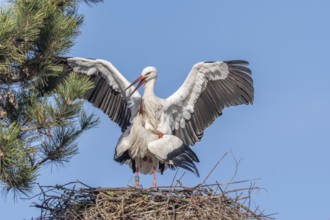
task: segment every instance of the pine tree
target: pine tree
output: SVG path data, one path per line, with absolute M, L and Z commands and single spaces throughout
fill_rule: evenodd
M 80 134 L 98 124 L 98 119 L 92 114 L 87 114 L 82 108 L 83 102 L 80 98 L 94 85 L 87 78 L 73 73 L 63 74 L 63 66 L 60 57 L 66 54 L 74 43 L 75 39 L 79 33 L 79 29 L 83 21 L 83 17 L 77 13 L 78 4 L 83 1 L 75 0 L 14 0 L 5 3 L 0 11 L 0 188 L 5 194 L 11 191 L 15 194 L 20 193 L 26 194 L 32 190 L 37 178 L 39 168 L 46 163 L 57 164 L 63 164 L 69 161 L 78 151 L 75 141 Z M 84 0 L 87 4 L 100 2 L 103 0 Z

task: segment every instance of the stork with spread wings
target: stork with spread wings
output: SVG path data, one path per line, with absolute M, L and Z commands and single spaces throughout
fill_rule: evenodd
M 69 65 L 76 71 L 90 76 L 96 86 L 84 96 L 87 100 L 106 114 L 121 127 L 122 133 L 115 150 L 114 160 L 122 164 L 128 163 L 137 177 L 139 173 L 148 174 L 154 174 L 153 186 L 156 187 L 156 171 L 163 173 L 165 169 L 180 167 L 195 173 L 198 177 L 199 173 L 195 163 L 200 161 L 190 147 L 200 140 L 204 131 L 222 112 L 225 107 L 243 104 L 252 104 L 254 95 L 253 81 L 251 77 L 251 72 L 246 61 L 239 60 L 219 62 L 201 62 L 194 65 L 181 87 L 170 97 L 163 99 L 155 95 L 154 87 L 157 76 L 157 71 L 155 67 L 146 67 L 138 78 L 131 84 L 109 61 L 79 58 L 67 58 Z M 145 86 L 142 97 L 137 90 L 141 85 Z M 137 178 L 136 178 L 136 187 L 140 186 Z M 137 83 L 136 87 L 132 86 Z

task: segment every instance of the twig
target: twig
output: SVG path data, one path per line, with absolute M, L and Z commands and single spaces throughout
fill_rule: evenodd
M 255 205 L 251 201 L 252 192 L 262 189 L 255 185 L 251 180 L 247 180 L 225 183 L 206 184 L 206 181 L 212 172 L 212 170 L 200 185 L 193 187 L 186 187 L 181 183 L 184 173 L 177 181 L 179 184 L 154 188 L 141 189 L 129 188 L 93 188 L 79 181 L 71 182 L 63 185 L 47 186 L 40 186 L 41 192 L 39 196 L 41 203 L 33 205 L 41 210 L 39 219 L 61 219 L 65 220 L 96 219 L 252 219 L 272 219 L 272 215 L 266 215 L 260 211 L 258 206 L 254 209 Z M 246 187 L 242 187 L 230 190 L 224 190 L 223 186 L 233 185 L 243 183 L 250 184 Z M 220 161 L 227 155 L 225 154 L 219 161 Z M 213 171 L 217 165 L 213 167 Z
M 170 186 L 173 186 L 175 180 L 178 173 L 179 169 L 177 169 L 173 178 Z
M 216 168 L 225 157 L 227 156 L 228 152 L 226 152 L 217 162 L 213 167 L 206 177 L 202 182 L 202 183 L 198 185 L 204 185 L 207 180 L 214 171 Z
M 232 182 L 236 176 L 237 174 L 239 165 L 241 161 L 241 159 L 237 161 L 236 157 L 235 156 L 231 150 L 231 154 L 234 160 L 235 164 L 235 170 L 233 175 L 229 181 L 230 182 Z M 228 185 L 225 190 L 226 190 L 229 185 Z

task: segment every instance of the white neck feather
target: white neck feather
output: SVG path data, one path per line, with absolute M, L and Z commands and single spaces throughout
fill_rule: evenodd
M 145 85 L 144 92 L 143 96 L 155 96 L 154 91 L 154 87 L 156 79 L 152 79 L 148 81 L 147 81 Z

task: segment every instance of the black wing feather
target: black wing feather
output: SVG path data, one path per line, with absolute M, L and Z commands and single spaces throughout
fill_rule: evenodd
M 96 107 L 100 109 L 106 114 L 115 122 L 120 126 L 123 133 L 130 124 L 130 118 L 131 114 L 129 109 L 124 98 L 119 93 L 112 89 L 112 87 L 108 85 L 107 81 L 99 73 L 98 75 L 94 75 L 89 78 L 94 84 L 96 86 L 87 92 L 84 98 L 91 103 Z

